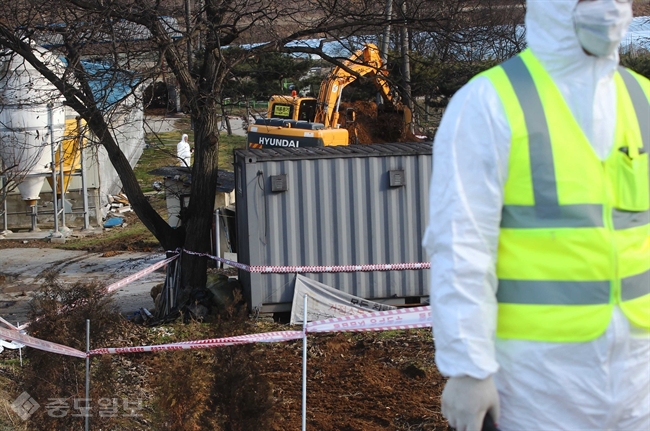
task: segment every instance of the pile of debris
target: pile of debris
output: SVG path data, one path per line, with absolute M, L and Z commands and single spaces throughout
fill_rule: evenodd
M 109 195 L 108 198 L 109 203 L 105 206 L 106 214 L 105 221 L 103 225 L 104 228 L 121 227 L 126 227 L 122 214 L 133 211 L 126 195 L 122 193 L 116 195 Z
M 122 193 L 117 194 L 119 195 L 108 195 L 108 202 L 106 209 L 108 213 L 119 214 L 132 211 L 130 204 L 126 195 Z

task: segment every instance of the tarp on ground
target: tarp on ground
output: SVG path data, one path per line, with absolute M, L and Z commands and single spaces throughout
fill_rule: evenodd
M 349 294 L 304 276 L 297 274 L 295 281 L 290 325 L 303 324 L 304 308 L 304 296 L 308 295 L 307 310 L 307 322 L 339 317 L 350 316 L 354 315 L 395 309 L 396 307 L 372 301 Z
M 6 341 L 2 339 L 0 339 L 0 353 L 4 348 L 11 349 L 19 349 L 24 347 L 26 346 L 16 341 Z

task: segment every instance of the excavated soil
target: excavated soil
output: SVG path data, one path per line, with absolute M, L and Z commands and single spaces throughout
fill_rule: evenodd
M 359 334 L 345 333 L 327 335 L 321 334 L 310 337 L 307 391 L 307 428 L 320 431 L 428 430 L 447 431 L 447 424 L 440 412 L 439 398 L 445 381 L 433 364 L 433 344 L 430 330 L 412 330 L 384 334 L 380 332 Z M 275 346 L 265 356 L 263 365 L 268 377 L 272 379 L 274 387 L 274 396 L 279 402 L 273 431 L 296 430 L 301 428 L 301 374 L 302 346 L 300 342 Z
M 356 113 L 356 118 L 355 125 L 359 144 L 393 143 L 398 142 L 416 142 L 420 141 L 417 137 L 406 128 L 404 123 L 403 114 L 398 112 L 382 111 L 378 111 L 376 102 L 358 101 L 356 102 L 341 102 L 341 106 L 339 112 L 344 112 L 349 108 L 353 108 Z M 349 127 L 352 144 L 354 133 Z

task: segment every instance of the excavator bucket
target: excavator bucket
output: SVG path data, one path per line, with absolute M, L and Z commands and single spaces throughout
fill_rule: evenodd
M 404 140 L 411 132 L 412 114 L 411 109 L 401 103 L 397 104 L 384 103 L 377 106 L 377 119 L 379 124 L 385 124 L 388 130 L 387 134 L 391 136 L 396 137 L 400 140 Z

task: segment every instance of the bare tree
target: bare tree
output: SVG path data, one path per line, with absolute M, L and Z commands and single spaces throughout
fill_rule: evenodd
M 0 13 L 0 46 L 21 56 L 57 88 L 63 95 L 66 105 L 74 109 L 84 120 L 108 155 L 122 182 L 123 189 L 138 217 L 167 250 L 181 247 L 190 251 L 204 253 L 210 249 L 209 231 L 212 219 L 212 199 L 217 183 L 217 162 L 222 93 L 233 67 L 263 50 L 317 55 L 338 65 L 349 55 L 326 50 L 325 40 L 338 42 L 355 50 L 364 40 L 377 39 L 386 25 L 407 26 L 419 36 L 410 39 L 434 48 L 438 58 L 455 58 L 453 45 L 469 44 L 469 34 L 488 36 L 486 13 L 474 13 L 480 8 L 503 2 L 451 0 L 439 2 L 415 0 L 392 9 L 400 12 L 387 17 L 384 3 L 373 0 L 298 0 L 293 2 L 270 0 L 57 0 L 6 0 Z M 190 201 L 180 229 L 172 229 L 146 199 L 111 127 L 110 117 L 123 100 L 113 100 L 111 89 L 118 84 L 136 96 L 140 87 L 150 84 L 164 71 L 170 72 L 178 84 L 194 127 L 194 158 Z M 189 289 L 204 287 L 206 278 L 206 258 L 186 254 L 183 258 L 183 285 Z M 62 71 L 53 70 L 34 54 L 37 45 L 45 45 L 66 60 Z M 88 65 L 98 59 L 102 60 L 92 70 Z M 103 82 L 99 89 L 90 82 Z M 233 45 L 242 49 L 228 51 Z

